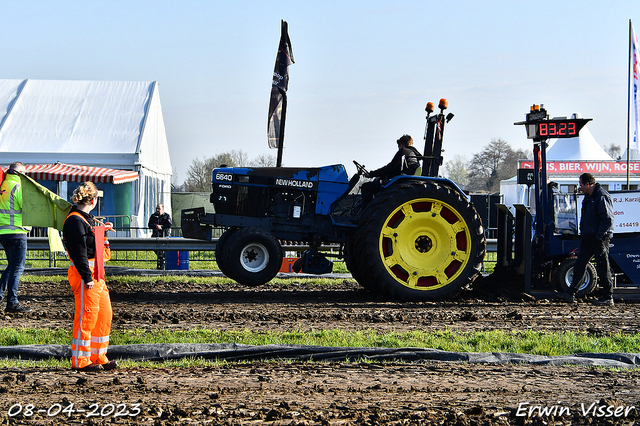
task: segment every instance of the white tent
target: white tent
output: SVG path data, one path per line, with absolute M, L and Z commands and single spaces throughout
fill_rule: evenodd
M 602 160 L 611 161 L 613 159 L 597 142 L 586 126 L 581 129 L 578 137 L 562 139 L 556 139 L 552 141 L 547 149 L 547 160 L 586 160 L 595 161 Z M 580 114 L 573 114 L 572 118 L 580 118 Z
M 615 172 L 615 160 L 599 145 L 586 125 L 581 130 L 578 137 L 555 139 L 550 141 L 546 154 L 547 162 L 547 178 L 558 183 L 562 192 L 568 192 L 574 190 L 579 175 L 584 172 L 589 172 L 595 175 L 597 181 L 610 190 L 621 190 L 627 187 L 626 173 Z M 517 178 L 500 181 L 500 191 L 504 196 L 505 204 L 509 205 L 523 203 L 529 205 L 533 204 L 533 200 L 527 200 L 529 194 L 525 185 L 517 184 Z M 629 181 L 629 188 L 634 189 L 640 185 L 640 179 L 633 172 Z M 572 114 L 572 118 L 581 118 L 579 114 Z M 593 167 L 585 166 L 584 170 L 582 165 L 588 163 Z M 563 165 L 568 167 L 562 170 Z
M 628 151 L 630 154 L 629 160 L 634 161 L 639 161 L 640 159 L 640 151 L 639 151 L 632 148 Z M 627 150 L 625 147 L 625 151 L 623 153 L 620 158 L 623 160 L 627 160 Z
M 18 160 L 26 164 L 40 164 L 61 163 L 137 171 L 140 179 L 111 188 L 104 184 L 105 199 L 102 214 L 126 215 L 131 218 L 131 226 L 146 227 L 146 219 L 154 210 L 155 204 L 160 203 L 170 206 L 171 165 L 160 101 L 157 82 L 52 81 L 40 80 L 0 80 L 0 149 L 3 166 Z

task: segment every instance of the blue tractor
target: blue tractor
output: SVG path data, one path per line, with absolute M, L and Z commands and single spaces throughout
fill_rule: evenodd
M 366 289 L 389 299 L 408 301 L 431 301 L 451 298 L 472 282 L 480 273 L 485 252 L 486 240 L 480 217 L 469 199 L 457 185 L 450 180 L 437 177 L 442 161 L 441 152 L 444 128 L 454 115 L 444 113 L 448 103 L 443 98 L 435 115 L 432 102 L 427 107 L 424 155 L 420 158 L 422 165 L 414 175 L 402 175 L 385 182 L 379 194 L 363 210 L 357 185 L 366 168 L 355 161 L 357 172 L 350 180 L 343 165 L 332 165 L 314 168 L 276 167 L 221 167 L 213 171 L 211 200 L 216 213 L 205 213 L 203 208 L 184 210 L 182 214 L 183 237 L 212 240 L 212 229 L 222 227 L 226 230 L 217 240 L 215 252 L 219 268 L 227 276 L 244 285 L 255 286 L 267 283 L 279 272 L 283 259 L 282 241 L 293 241 L 301 243 L 308 248 L 294 266 L 295 271 L 312 274 L 324 274 L 332 271 L 331 257 L 343 259 L 355 280 Z M 340 248 L 335 254 L 324 253 L 321 248 L 330 244 Z

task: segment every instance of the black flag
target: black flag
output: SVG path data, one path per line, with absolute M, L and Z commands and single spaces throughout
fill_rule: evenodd
M 281 36 L 274 70 L 268 117 L 268 141 L 270 149 L 281 148 L 281 143 L 284 131 L 284 124 L 286 109 L 286 94 L 288 87 L 289 76 L 288 73 L 288 66 L 294 62 L 290 39 L 289 39 L 287 22 L 283 20 L 281 23 Z

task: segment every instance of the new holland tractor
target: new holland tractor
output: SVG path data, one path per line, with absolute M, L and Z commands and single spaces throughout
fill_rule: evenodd
M 440 113 L 435 113 L 432 102 L 427 105 L 424 154 L 420 158 L 422 165 L 414 175 L 401 175 L 384 182 L 382 190 L 365 208 L 361 209 L 362 196 L 355 188 L 367 169 L 354 160 L 358 172 L 349 180 L 344 165 L 332 165 L 314 168 L 278 167 L 219 167 L 212 172 L 212 192 L 210 198 L 216 213 L 205 213 L 204 208 L 182 210 L 183 237 L 212 240 L 212 229 L 222 227 L 226 230 L 217 240 L 215 250 L 216 260 L 221 271 L 227 276 L 244 285 L 255 286 L 269 282 L 279 272 L 283 259 L 282 240 L 302 243 L 307 249 L 293 267 L 297 271 L 310 274 L 324 274 L 332 271 L 332 258 L 343 259 L 355 280 L 366 289 L 389 299 L 408 301 L 432 301 L 453 297 L 479 275 L 485 253 L 486 238 L 481 220 L 470 200 L 456 184 L 447 179 L 437 177 L 443 158 L 441 154 L 444 128 L 454 114 L 444 114 L 448 102 L 443 98 L 439 104 Z M 337 253 L 328 253 L 320 249 L 328 245 L 340 247 Z

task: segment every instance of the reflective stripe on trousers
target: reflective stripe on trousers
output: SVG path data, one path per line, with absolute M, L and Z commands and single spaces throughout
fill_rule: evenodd
M 71 266 L 68 271 L 69 281 L 75 298 L 75 310 L 71 350 L 72 354 L 72 368 L 81 369 L 92 363 L 97 364 L 104 364 L 108 362 L 106 354 L 109 344 L 109 340 L 112 318 L 112 311 L 109 293 L 104 280 L 94 281 L 94 289 L 87 289 L 75 266 Z M 93 271 L 92 261 L 90 261 Z

